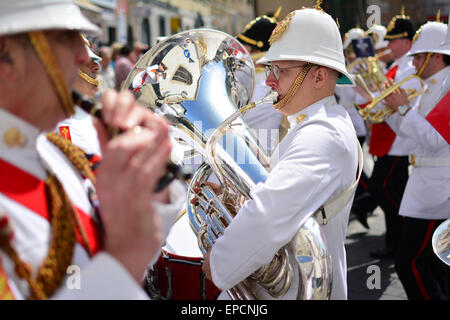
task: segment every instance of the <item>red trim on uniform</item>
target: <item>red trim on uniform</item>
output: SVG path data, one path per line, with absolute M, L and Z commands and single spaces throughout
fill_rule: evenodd
M 450 145 L 450 114 L 449 110 L 450 102 L 450 90 L 446 94 L 435 106 L 428 114 L 426 118 L 429 122 L 440 134 Z
M 0 159 L 0 192 L 34 212 L 49 221 L 50 216 L 46 191 L 45 182 L 14 166 Z M 84 229 L 89 243 L 89 246 L 93 254 L 97 253 L 102 247 L 101 242 L 100 231 L 97 223 L 89 215 L 79 208 L 74 206 L 78 213 L 79 218 Z M 78 228 L 76 228 L 77 241 L 84 246 L 84 243 Z
M 398 65 L 395 66 L 391 68 L 390 68 L 386 74 L 386 78 L 389 79 L 394 79 L 397 71 L 398 69 Z
M 70 127 L 68 126 L 60 126 L 59 129 L 60 135 L 64 138 L 72 142 L 71 138 Z
M 45 194 L 45 183 L 16 167 L 0 159 L 0 192 L 13 199 L 34 212 L 35 212 L 47 220 L 49 220 L 49 212 Z
M 382 188 L 386 196 L 390 201 L 395 208 L 395 209 L 399 209 L 399 207 L 397 203 L 392 199 L 386 189 L 387 181 L 388 183 L 389 178 L 394 170 L 395 167 L 400 158 L 397 157 L 395 161 L 393 163 L 390 169 L 383 182 L 383 186 Z
M 78 216 L 82 225 L 88 241 L 90 250 L 94 255 L 99 252 L 102 248 L 101 234 L 98 225 L 89 215 L 79 208 L 75 207 L 78 213 Z M 76 230 L 77 241 L 84 246 L 83 239 L 77 227 Z
M 363 189 L 367 191 L 368 189 L 368 185 L 361 179 L 359 179 L 359 183 L 360 183 Z
M 145 81 L 148 75 L 147 72 L 146 72 L 142 78 L 141 83 L 135 90 L 135 92 L 139 92 L 144 84 L 145 84 Z
M 420 292 L 425 300 L 431 300 L 429 295 L 427 292 L 425 287 L 424 287 L 422 279 L 418 270 L 415 264 L 417 259 L 429 243 L 432 237 L 434 226 L 436 222 L 437 221 L 430 221 L 429 225 L 428 225 L 426 234 L 421 246 L 418 252 L 414 258 L 412 259 L 411 266 L 413 274 Z
M 376 124 L 373 124 L 371 130 L 371 134 L 369 142 L 369 153 L 378 157 L 384 156 L 388 153 L 392 146 L 395 140 L 396 136 L 395 132 L 389 127 L 389 125 L 384 122 Z
M 395 140 L 396 136 L 395 132 L 386 123 L 382 122 L 383 123 L 373 124 L 371 130 L 371 134 L 369 144 L 369 153 L 378 157 L 381 157 L 387 154 L 391 148 Z M 394 79 L 399 66 L 397 65 L 388 70 L 386 74 L 386 79 Z

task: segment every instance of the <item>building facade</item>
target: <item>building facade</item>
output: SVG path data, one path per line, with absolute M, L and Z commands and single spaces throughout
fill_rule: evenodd
M 215 1 L 209 0 L 75 0 L 79 5 L 85 15 L 93 22 L 102 28 L 104 34 L 97 40 L 102 44 L 110 45 L 115 42 L 131 45 L 138 41 L 151 46 L 155 44 L 159 37 L 169 36 L 178 32 L 196 28 L 210 28 L 220 30 L 235 36 L 249 21 L 255 17 L 255 11 L 254 0 L 219 0 Z

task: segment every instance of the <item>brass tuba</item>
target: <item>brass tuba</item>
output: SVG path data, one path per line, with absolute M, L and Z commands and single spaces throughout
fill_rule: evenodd
M 424 81 L 417 75 L 411 75 L 407 77 L 387 88 L 383 86 L 388 82 L 379 61 L 379 55 L 371 54 L 367 55 L 363 55 L 347 66 L 347 71 L 354 75 L 354 81 L 365 93 L 369 97 L 370 101 L 364 108 L 357 107 L 359 112 L 364 120 L 368 120 L 372 123 L 380 123 L 395 112 L 380 104 L 385 98 L 398 89 L 407 82 L 414 79 L 418 80 L 420 84 L 420 90 L 412 89 L 406 89 L 407 95 L 410 102 L 415 98 L 423 93 L 424 89 Z M 366 38 L 356 39 L 352 41 L 352 45 L 355 47 L 366 45 L 366 52 L 373 52 L 371 39 L 367 37 Z M 380 54 L 387 54 L 387 51 Z M 379 95 L 374 94 L 378 91 Z
M 204 254 L 214 246 L 215 241 L 232 221 L 244 201 L 251 198 L 250 191 L 255 184 L 266 180 L 270 167 L 266 154 L 240 116 L 246 110 L 263 102 L 273 102 L 277 94 L 271 93 L 258 103 L 248 104 L 254 89 L 255 67 L 246 49 L 233 37 L 220 31 L 208 29 L 195 29 L 176 34 L 152 47 L 138 62 L 124 83 L 123 88 L 131 90 L 139 102 L 168 118 L 173 124 L 170 129 L 175 151 L 172 161 L 176 163 L 187 163 L 189 159 L 200 155 L 204 161 L 196 170 L 188 188 L 187 210 L 191 227 L 197 238 L 199 247 Z M 257 292 L 261 289 L 273 297 L 281 297 L 293 286 L 299 288 L 299 299 L 328 299 L 331 292 L 332 277 L 331 258 L 327 251 L 323 235 L 316 218 L 310 217 L 290 243 L 281 248 L 270 263 L 261 267 L 245 280 L 227 291 L 231 299 L 246 300 L 261 299 Z M 219 181 L 223 193 L 217 193 L 208 185 L 207 181 Z M 200 192 L 195 191 L 197 185 L 202 187 Z
M 438 258 L 442 261 L 448 266 L 450 266 L 450 218 L 447 219 L 438 226 L 434 232 L 432 238 L 432 245 L 433 251 Z

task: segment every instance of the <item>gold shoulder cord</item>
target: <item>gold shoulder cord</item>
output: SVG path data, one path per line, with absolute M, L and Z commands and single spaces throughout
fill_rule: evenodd
M 79 172 L 90 180 L 95 186 L 96 179 L 94 174 L 91 169 L 89 162 L 86 157 L 84 152 L 78 147 L 73 144 L 68 140 L 64 138 L 55 132 L 47 133 L 47 139 L 60 149 L 66 156 L 71 163 L 76 167 Z M 88 253 L 91 258 L 93 255 L 88 242 L 86 234 L 78 214 L 77 210 L 73 209 L 73 216 L 75 220 L 76 226 L 80 233 L 82 237 L 85 247 Z
M 42 63 L 54 86 L 56 90 L 65 112 L 68 117 L 72 116 L 75 112 L 75 111 L 72 99 L 64 78 L 61 72 L 60 68 L 47 40 L 44 33 L 41 31 L 33 31 L 28 33 L 29 39 Z
M 47 255 L 39 269 L 36 279 L 31 279 L 31 269 L 28 263 L 22 261 L 7 237 L 0 237 L 0 247 L 11 259 L 15 265 L 15 273 L 29 284 L 30 294 L 29 299 L 33 300 L 42 299 L 46 299 L 52 295 L 60 285 L 66 274 L 67 268 L 71 264 L 76 240 L 75 228 L 72 219 L 74 215 L 74 209 L 70 202 L 61 185 L 55 176 L 49 174 L 45 182 L 47 195 L 47 200 L 51 214 L 50 221 L 52 228 L 52 233 L 50 247 Z
M 75 226 L 78 228 L 89 255 L 93 255 L 90 249 L 86 234 L 79 218 L 78 213 L 71 203 L 61 184 L 55 176 L 49 174 L 45 182 L 46 186 L 48 202 L 51 214 L 50 221 L 52 228 L 52 235 L 50 247 L 48 254 L 38 271 L 38 275 L 35 280 L 31 278 L 31 270 L 29 265 L 21 260 L 16 250 L 12 247 L 8 238 L 0 235 L 0 247 L 11 259 L 15 264 L 15 272 L 21 278 L 28 282 L 30 290 L 30 295 L 29 299 L 46 299 L 52 295 L 60 285 L 66 273 L 67 268 L 71 263 L 76 240 Z M 91 169 L 83 151 L 56 133 L 52 132 L 47 134 L 47 138 L 61 150 L 81 173 L 95 183 L 95 177 Z

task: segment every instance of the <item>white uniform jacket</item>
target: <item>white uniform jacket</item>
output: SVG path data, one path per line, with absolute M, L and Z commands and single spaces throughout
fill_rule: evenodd
M 93 120 L 89 114 L 77 106 L 75 109 L 75 114 L 70 118 L 64 120 L 57 125 L 57 131 L 63 136 L 70 139 L 72 143 L 79 147 L 83 150 L 88 154 L 93 154 L 101 156 L 101 152 L 96 130 L 93 123 Z
M 355 106 L 355 102 L 357 94 L 352 86 L 336 86 L 335 93 L 338 95 L 339 101 L 338 103 L 344 107 L 348 113 L 351 119 L 358 137 L 365 137 L 367 134 L 367 130 L 366 125 L 363 118 L 359 113 Z
M 62 152 L 42 135 L 37 128 L 7 112 L 0 108 L 0 161 L 8 166 L 12 166 L 20 170 L 26 175 L 37 181 L 45 182 L 48 172 L 54 174 L 62 184 L 73 205 L 81 210 L 87 220 L 96 221 L 95 211 L 88 196 L 88 188 L 93 186 L 89 180 L 82 178 Z M 51 298 L 60 299 L 148 299 L 148 297 L 138 284 L 120 263 L 107 253 L 100 251 L 91 259 L 84 247 L 77 242 L 75 246 L 72 263 L 81 269 L 80 276 L 81 284 L 80 288 L 66 285 L 68 278 L 72 275 L 69 271 L 61 286 Z M 8 218 L 14 233 L 14 237 L 11 244 L 18 253 L 22 261 L 28 262 L 34 276 L 47 255 L 51 237 L 51 225 L 47 219 L 15 199 L 0 191 L 0 213 Z M 0 249 L 0 271 L 4 271 L 7 276 L 7 283 L 15 299 L 23 299 L 29 296 L 28 283 L 18 278 L 14 270 L 14 264 L 4 252 Z M 165 234 L 169 233 L 169 228 L 184 205 L 184 201 L 179 195 L 184 193 L 184 188 L 179 183 L 171 185 L 171 198 L 178 197 L 177 201 L 167 205 L 157 204 L 158 213 L 162 216 Z M 4 137 L 7 132 L 16 129 L 23 138 L 23 145 L 9 145 Z
M 415 146 L 413 153 L 417 163 L 416 167 L 412 167 L 401 204 L 399 214 L 405 216 L 422 219 L 446 219 L 450 217 L 450 146 L 446 141 L 425 118 L 443 96 L 450 89 L 450 66 L 447 67 L 425 80 L 426 89 L 412 109 L 403 117 L 396 113 L 386 121 L 398 135 L 407 136 L 414 140 Z M 419 165 L 422 160 L 429 162 L 439 161 L 442 165 Z
M 288 117 L 292 127 L 274 152 L 272 169 L 265 183 L 258 183 L 251 192 L 252 200 L 246 201 L 231 224 L 226 229 L 222 237 L 218 239 L 211 251 L 210 262 L 213 281 L 221 290 L 227 290 L 243 280 L 261 266 L 269 262 L 280 248 L 289 243 L 300 227 L 315 211 L 329 199 L 339 196 L 354 182 L 358 163 L 358 143 L 351 119 L 343 107 L 337 104 L 333 95 L 315 103 L 295 115 Z M 346 272 L 346 257 L 344 245 L 350 209 L 352 200 L 326 225 L 321 226 L 326 238 L 326 242 L 332 257 L 333 271 L 333 284 L 331 299 L 347 299 Z M 293 285 L 282 299 L 296 299 L 298 289 L 298 273 L 294 272 Z M 274 299 L 261 289 L 258 293 L 262 299 Z M 296 120 L 301 113 L 307 116 L 298 124 Z

